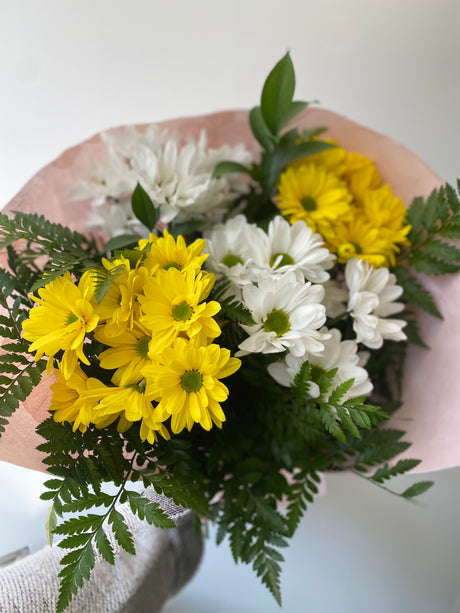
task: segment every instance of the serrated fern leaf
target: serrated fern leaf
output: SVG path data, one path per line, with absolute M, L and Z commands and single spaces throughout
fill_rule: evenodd
M 115 281 L 125 269 L 124 265 L 121 264 L 109 270 L 108 270 L 101 266 L 90 269 L 91 271 L 91 276 L 94 284 L 95 296 L 96 302 L 99 304 L 103 299 L 112 286 Z
M 407 217 L 412 227 L 409 236 L 411 245 L 408 255 L 408 262 L 418 271 L 431 275 L 437 275 L 457 272 L 460 268 L 460 249 L 449 240 L 460 238 L 460 202 L 457 192 L 449 185 L 433 191 L 425 201 L 419 197 L 415 199 L 408 210 Z
M 63 567 L 59 574 L 61 578 L 60 588 L 56 608 L 56 613 L 63 613 L 72 598 L 77 592 L 84 582 L 88 580 L 95 563 L 95 557 L 91 542 L 88 542 L 86 546 L 79 550 L 76 559 Z

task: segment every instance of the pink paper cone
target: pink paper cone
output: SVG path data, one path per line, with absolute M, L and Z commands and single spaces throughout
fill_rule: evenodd
M 407 430 L 406 439 L 414 443 L 407 456 L 423 459 L 420 470 L 435 470 L 460 464 L 460 446 L 457 441 L 460 432 L 459 385 L 457 377 L 460 370 L 460 319 L 457 315 L 457 306 L 460 302 L 460 276 L 423 280 L 435 296 L 444 318 L 442 322 L 421 313 L 419 319 L 422 335 L 432 350 L 410 349 L 404 372 L 404 405 L 391 420 L 390 427 Z M 374 160 L 383 180 L 408 204 L 414 196 L 429 194 L 433 188 L 441 186 L 443 181 L 415 155 L 395 141 L 329 111 L 318 109 L 308 109 L 296 120 L 296 125 L 306 128 L 325 126 L 329 128 L 327 135 L 338 141 L 345 149 L 363 154 Z M 87 157 L 102 157 L 104 146 L 100 136 L 96 136 L 68 150 L 34 176 L 4 210 L 42 213 L 51 220 L 82 231 L 89 210 L 89 205 L 70 203 L 66 194 L 69 185 L 76 181 Z M 41 455 L 34 449 L 41 440 L 34 431 L 35 425 L 46 417 L 50 399 L 50 380 L 44 377 L 41 383 L 15 414 L 0 441 L 0 459 L 31 468 L 42 470 Z M 197 137 L 201 129 L 206 128 L 210 147 L 217 147 L 226 143 L 232 145 L 242 142 L 257 155 L 259 148 L 248 128 L 247 111 L 228 111 L 199 117 L 185 118 L 162 122 L 161 126 L 180 133 Z

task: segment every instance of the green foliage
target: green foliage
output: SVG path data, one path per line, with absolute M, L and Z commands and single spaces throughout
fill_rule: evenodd
M 451 242 L 460 238 L 460 202 L 458 194 L 460 187 L 457 185 L 457 193 L 449 184 L 432 192 L 426 201 L 422 198 L 415 198 L 408 211 L 407 218 L 412 227 L 409 236 L 411 247 L 408 254 L 408 262 L 418 271 L 430 275 L 440 275 L 460 271 L 460 249 Z
M 46 260 L 43 269 L 42 278 L 37 279 L 29 290 L 33 291 L 69 271 L 79 274 L 85 269 L 96 264 L 98 256 L 97 246 L 92 240 L 59 224 L 52 223 L 41 216 L 35 214 L 16 212 L 11 220 L 7 215 L 0 213 L 0 249 L 9 247 L 19 240 L 25 241 L 25 247 L 15 254 L 17 266 L 31 263 L 43 256 Z
M 249 114 L 249 123 L 254 136 L 263 149 L 260 163 L 247 168 L 230 162 L 221 162 L 214 171 L 214 176 L 219 176 L 225 173 L 238 171 L 248 174 L 258 185 L 258 189 L 254 189 L 246 200 L 245 213 L 249 220 L 264 223 L 273 216 L 275 210 L 271 200 L 272 194 L 281 174 L 289 164 L 299 159 L 332 148 L 331 144 L 316 139 L 321 129 L 301 134 L 296 128 L 281 134 L 281 130 L 303 110 L 308 106 L 306 102 L 293 100 L 295 85 L 295 75 L 289 52 L 276 65 L 268 76 L 263 87 L 260 106 L 254 107 Z
M 159 218 L 159 209 L 155 207 L 152 201 L 147 193 L 141 185 L 138 182 L 133 192 L 131 202 L 133 212 L 138 219 L 151 231 L 152 231 Z
M 91 277 L 94 283 L 95 297 L 97 303 L 99 304 L 103 299 L 112 286 L 114 281 L 118 278 L 125 268 L 123 263 L 108 270 L 102 266 L 98 266 L 91 269 Z
M 18 407 L 20 402 L 25 400 L 39 382 L 47 363 L 42 360 L 35 362 L 32 356 L 28 353 L 29 343 L 22 338 L 22 323 L 28 316 L 30 303 L 29 299 L 24 300 L 23 292 L 18 292 L 16 278 L 5 270 L 0 269 L 0 335 L 4 340 L 0 357 L 0 436 L 5 430 L 9 418 Z

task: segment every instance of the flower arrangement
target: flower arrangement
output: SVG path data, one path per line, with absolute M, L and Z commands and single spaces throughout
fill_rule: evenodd
M 86 172 L 68 197 L 93 203 L 84 235 L 33 213 L 0 214 L 0 246 L 6 250 L 7 268 L 0 270 L 0 333 L 5 339 L 0 357 L 0 427 L 3 432 L 16 408 L 45 380 L 51 391 L 50 416 L 37 427 L 50 479 L 43 497 L 51 502 L 48 531 L 62 538 L 63 557 L 58 612 L 64 610 L 95 564 L 95 551 L 109 563 L 115 563 L 113 542 L 134 554 L 133 538 L 116 504 L 127 501 L 138 516 L 162 528 L 175 525 L 165 512 L 131 486 L 138 480 L 218 525 L 218 541 L 228 535 L 235 560 L 250 563 L 279 603 L 281 552 L 317 493 L 321 472 L 351 470 L 378 485 L 417 466 L 418 460 L 396 458 L 409 447 L 402 430 L 380 427 L 401 404 L 402 371 L 408 343 L 426 346 L 418 331 L 415 306 L 440 319 L 438 306 L 416 274 L 443 275 L 460 271 L 460 251 L 451 241 L 460 237 L 460 202 L 456 191 L 448 185 L 406 204 L 381 180 L 377 166 L 367 157 L 322 137 L 323 127 L 301 131 L 288 125 L 308 104 L 293 100 L 295 77 L 288 53 L 272 70 L 263 87 L 261 103 L 249 113 L 249 125 L 262 150 L 256 159 L 244 146 L 209 148 L 204 132 L 197 141 L 153 127 L 108 133 L 105 160 L 89 160 Z M 421 481 L 400 494 L 409 500 L 429 489 L 431 481 Z M 117 486 L 115 494 L 104 486 L 111 481 Z

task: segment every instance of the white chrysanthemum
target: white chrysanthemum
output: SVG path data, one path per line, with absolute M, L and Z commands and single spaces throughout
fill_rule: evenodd
M 166 224 L 173 220 L 178 222 L 200 217 L 224 204 L 236 195 L 230 188 L 228 177 L 212 178 L 213 165 L 209 158 L 219 160 L 221 154 L 216 149 L 210 156 L 206 148 L 206 137 L 203 131 L 198 142 L 190 141 L 181 148 L 176 139 L 170 139 L 163 143 L 160 151 L 155 151 L 145 145 L 140 145 L 135 148 L 132 160 L 133 168 L 141 184 L 155 204 L 160 207 L 160 220 Z M 224 149 L 231 160 L 242 163 L 246 161 L 247 155 L 242 156 L 240 149 L 231 150 Z
M 205 267 L 219 277 L 223 275 L 236 285 L 245 285 L 256 281 L 259 273 L 259 267 L 255 265 L 255 260 L 263 248 L 266 237 L 264 231 L 254 224 L 249 224 L 244 215 L 239 215 L 223 224 L 216 224 L 209 233 L 205 235 L 206 246 L 205 251 L 210 254 Z
M 91 200 L 95 210 L 91 223 L 91 229 L 101 231 L 110 236 L 137 230 L 136 223 L 125 209 L 136 185 L 139 181 L 156 206 L 160 207 L 160 221 L 167 223 L 173 220 L 182 221 L 205 216 L 211 211 L 216 211 L 236 196 L 247 191 L 247 185 L 238 174 L 230 174 L 216 179 L 212 178 L 212 172 L 216 163 L 225 159 L 248 165 L 252 155 L 241 145 L 231 147 L 227 145 L 218 149 L 208 149 L 206 135 L 203 130 L 197 142 L 191 139 L 184 142 L 177 136 L 168 134 L 155 126 L 150 126 L 142 133 L 134 127 L 109 132 L 103 136 L 107 146 L 105 162 L 90 160 L 84 177 L 72 191 L 71 200 Z M 98 212 L 97 207 L 106 207 Z M 117 207 L 121 207 L 123 211 L 116 211 Z M 108 220 L 110 214 L 114 219 Z
M 357 343 L 352 340 L 341 341 L 341 335 L 339 330 L 322 328 L 319 333 L 329 332 L 329 337 L 323 340 L 324 350 L 321 354 L 298 357 L 289 352 L 283 360 L 268 365 L 268 373 L 281 385 L 287 387 L 291 386 L 302 365 L 307 360 L 313 365 L 327 371 L 337 368 L 337 372 L 332 382 L 331 391 L 339 385 L 351 379 L 355 379 L 353 385 L 342 398 L 342 402 L 350 398 L 369 395 L 373 387 L 367 372 L 361 365 L 362 356 L 357 350 Z M 309 391 L 312 397 L 319 397 L 319 388 L 314 383 Z M 327 401 L 329 397 L 329 392 L 323 400 Z
M 325 291 L 324 297 L 322 302 L 326 309 L 327 317 L 333 319 L 345 313 L 348 310 L 346 305 L 348 298 L 348 293 L 336 280 L 330 279 L 322 283 Z
M 81 176 L 80 180 L 69 187 L 69 198 L 73 201 L 79 201 L 90 200 L 95 209 L 102 206 L 107 202 L 111 202 L 116 203 L 128 194 L 130 196 L 136 185 L 136 178 L 134 173 L 128 162 L 109 149 L 107 155 L 107 161 L 101 162 L 90 157 L 86 161 L 84 170 L 80 172 Z
M 372 349 L 379 349 L 385 340 L 401 341 L 407 338 L 402 329 L 406 325 L 405 321 L 389 317 L 404 310 L 404 303 L 394 302 L 402 295 L 403 289 L 395 283 L 396 277 L 385 268 L 375 269 L 363 260 L 353 258 L 347 261 L 345 269 L 345 277 L 350 293 L 347 309 L 353 318 L 353 327 L 357 337 L 357 341 Z
M 287 273 L 279 277 L 261 276 L 257 285 L 247 285 L 242 288 L 243 302 L 249 310 L 256 324 L 251 326 L 241 326 L 250 336 L 239 345 L 240 351 L 235 355 L 240 356 L 252 353 L 276 353 L 289 349 L 294 355 L 302 356 L 307 353 L 316 354 L 322 352 L 324 335 L 317 330 L 326 322 L 325 308 L 321 303 L 324 291 L 322 286 L 299 281 L 294 273 Z
M 303 220 L 291 224 L 281 216 L 277 216 L 270 222 L 267 233 L 266 248 L 262 256 L 261 266 L 271 269 L 277 273 L 282 273 L 292 271 L 301 271 L 305 279 L 314 283 L 322 283 L 329 279 L 329 275 L 326 271 L 333 266 L 336 258 L 325 246 L 321 235 L 312 231 Z

